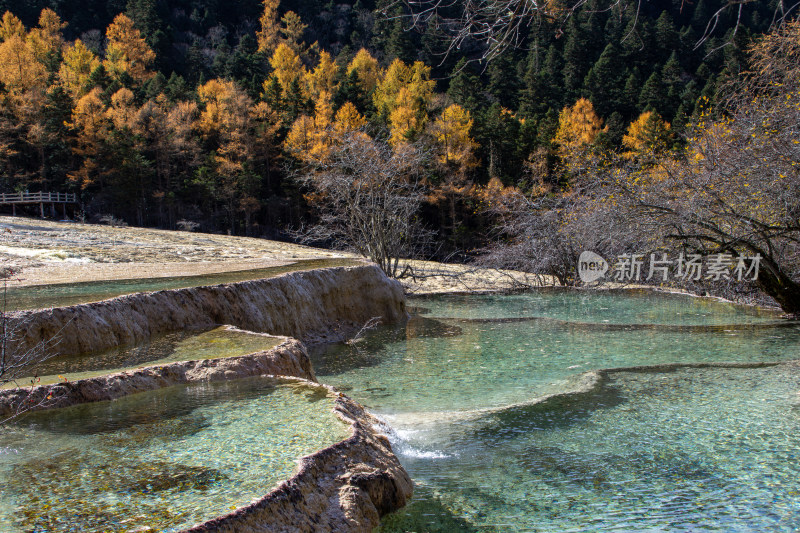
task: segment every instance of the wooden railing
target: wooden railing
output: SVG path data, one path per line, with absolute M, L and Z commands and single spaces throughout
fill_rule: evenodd
M 77 203 L 77 195 L 74 193 L 56 193 L 38 192 L 34 193 L 26 192 L 18 193 L 0 193 L 0 204 L 13 204 L 36 203 Z

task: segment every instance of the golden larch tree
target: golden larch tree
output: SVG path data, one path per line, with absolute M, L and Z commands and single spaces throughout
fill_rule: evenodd
M 288 11 L 282 18 L 280 32 L 284 38 L 283 42 L 291 48 L 298 55 L 303 54 L 305 50 L 305 44 L 302 37 L 307 27 L 296 13 L 292 11 Z
M 422 129 L 410 90 L 406 87 L 402 87 L 397 96 L 394 104 L 394 108 L 389 114 L 390 136 L 389 143 L 396 147 L 401 144 L 412 141 L 415 134 Z
M 439 160 L 446 164 L 454 163 L 465 167 L 474 166 L 473 150 L 478 146 L 470 136 L 470 132 L 473 125 L 473 121 L 468 110 L 456 104 L 452 104 L 444 110 L 440 117 L 435 120 L 431 127 L 431 132 L 436 140 L 439 148 Z
M 57 68 L 57 63 L 64 44 L 62 30 L 67 26 L 53 10 L 46 8 L 41 11 L 38 23 L 38 27 L 31 30 L 28 35 L 27 40 L 34 54 L 39 62 L 45 65 L 52 65 Z
M 559 115 L 559 123 L 555 137 L 555 141 L 558 146 L 558 153 L 564 159 L 568 159 L 579 154 L 583 150 L 594 143 L 599 133 L 604 131 L 602 120 L 597 115 L 589 99 L 581 98 L 571 107 L 565 107 Z
M 284 149 L 300 161 L 310 162 L 309 155 L 316 139 L 316 127 L 314 119 L 307 115 L 300 115 L 294 122 L 284 142 Z
M 121 88 L 112 95 L 110 105 L 106 111 L 106 115 L 111 121 L 117 130 L 129 129 L 133 131 L 138 110 L 134 103 L 134 96 L 133 92 L 126 88 Z
M 272 55 L 280 42 L 278 15 L 279 0 L 263 0 L 264 8 L 259 20 L 260 24 L 260 29 L 257 33 L 258 51 L 268 55 Z
M 342 134 L 350 133 L 361 130 L 367 124 L 366 120 L 358 111 L 354 104 L 347 102 L 336 112 L 334 126 L 337 133 Z
M 358 79 L 361 91 L 364 96 L 368 96 L 374 91 L 382 77 L 382 73 L 377 60 L 369 54 L 367 50 L 362 47 L 348 65 L 347 70 L 348 76 L 355 72 Z
M 9 91 L 18 95 L 33 89 L 45 89 L 47 80 L 46 69 L 36 58 L 34 52 L 24 38 L 14 34 L 5 39 L 0 45 L 0 80 Z
M 82 166 L 76 171 L 68 173 L 68 177 L 73 181 L 78 183 L 82 188 L 86 188 L 96 183 L 102 187 L 104 175 L 97 160 L 102 155 L 104 143 L 108 136 L 109 123 L 105 113 L 105 107 L 101 97 L 102 93 L 100 88 L 96 87 L 78 99 L 73 110 L 70 123 L 65 124 L 75 131 L 73 152 L 82 158 Z
M 330 54 L 326 51 L 322 51 L 317 65 L 312 72 L 308 72 L 305 76 L 305 82 L 306 92 L 312 99 L 316 100 L 323 91 L 333 94 L 337 87 L 336 80 L 338 72 L 338 66 L 333 60 Z
M 6 11 L 3 16 L 0 22 L 0 41 L 4 41 L 14 36 L 24 38 L 26 33 L 25 28 L 21 20 L 9 11 Z
M 146 43 L 139 30 L 135 28 L 132 20 L 123 14 L 119 14 L 109 26 L 106 31 L 108 43 L 104 65 L 109 74 L 118 78 L 123 74 L 127 74 L 139 86 L 153 77 L 155 73 L 148 68 L 156 58 L 155 54 Z
M 391 112 L 396 108 L 396 101 L 400 90 L 406 86 L 410 80 L 411 75 L 409 67 L 401 60 L 398 58 L 391 63 L 382 79 L 378 83 L 373 94 L 373 102 L 379 114 L 384 117 L 388 117 Z
M 668 149 L 671 137 L 670 124 L 662 119 L 658 113 L 651 111 L 646 111 L 630 124 L 622 140 L 623 146 L 628 149 L 623 156 L 629 159 L 640 157 L 654 156 L 662 153 Z
M 277 79 L 285 94 L 294 82 L 298 82 L 305 76 L 306 71 L 299 56 L 294 50 L 284 43 L 281 43 L 274 52 L 269 61 L 273 69 L 273 76 Z M 269 84 L 269 80 L 264 82 L 264 89 L 267 90 Z
M 84 95 L 89 88 L 88 83 L 91 74 L 95 69 L 101 65 L 99 58 L 79 39 L 65 49 L 61 66 L 58 73 L 61 83 L 74 99 L 79 98 Z

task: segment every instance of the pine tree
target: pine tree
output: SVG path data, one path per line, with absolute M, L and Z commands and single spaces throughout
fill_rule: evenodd
M 602 116 L 608 116 L 623 105 L 626 79 L 626 70 L 620 59 L 620 52 L 614 44 L 610 43 L 606 47 L 598 60 L 589 71 L 583 84 L 591 101 L 597 103 L 596 110 Z
M 651 75 L 645 83 L 639 97 L 639 108 L 646 110 L 653 110 L 657 111 L 664 107 L 666 96 L 660 73 L 657 69 Z
M 664 51 L 668 53 L 677 51 L 679 43 L 678 37 L 679 37 L 672 18 L 667 10 L 661 12 L 661 14 L 656 21 L 654 29 L 654 35 L 656 44 Z
M 461 58 L 451 73 L 450 82 L 447 93 L 453 101 L 462 106 L 467 110 L 474 111 L 482 105 L 480 79 L 470 71 L 466 59 Z

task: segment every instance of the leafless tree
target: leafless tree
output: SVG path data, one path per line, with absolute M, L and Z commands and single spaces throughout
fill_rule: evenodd
M 52 401 L 63 392 L 57 385 L 45 394 L 31 394 L 37 381 L 36 366 L 51 357 L 56 339 L 36 345 L 32 348 L 23 350 L 18 348 L 15 341 L 24 330 L 26 324 L 19 314 L 7 310 L 7 295 L 8 285 L 20 272 L 4 266 L 0 271 L 0 328 L 0 389 L 11 387 L 14 391 L 14 401 L 10 411 L 0 415 L 0 425 L 25 412 Z M 21 384 L 23 378 L 29 378 L 31 383 Z
M 527 195 L 520 192 L 507 197 L 500 203 L 492 203 L 490 212 L 498 218 L 498 242 L 486 250 L 486 254 L 479 259 L 480 264 L 555 277 L 561 285 L 574 285 L 577 281 L 577 264 L 580 254 L 587 249 L 607 257 L 611 257 L 628 249 L 643 247 L 641 235 L 635 231 L 616 205 L 607 201 L 609 188 L 600 178 L 598 174 L 587 175 L 585 179 L 577 178 L 566 191 Z
M 394 149 L 361 133 L 357 132 L 341 136 L 325 158 L 313 167 L 303 172 L 299 180 L 311 191 L 307 197 L 316 209 L 318 221 L 314 226 L 300 231 L 299 235 L 306 242 L 329 242 L 336 248 L 353 250 L 378 264 L 389 277 L 402 277 L 403 273 L 399 267 L 401 259 L 418 257 L 430 244 L 432 234 L 424 228 L 417 214 L 425 193 L 418 177 L 423 161 L 423 155 L 417 148 L 406 146 Z
M 768 36 L 751 50 L 753 69 L 732 93 L 726 109 L 727 117 L 716 120 L 703 116 L 690 133 L 686 150 L 677 157 L 668 158 L 642 178 L 640 187 L 627 181 L 626 193 L 632 201 L 632 207 L 645 217 L 647 227 L 659 232 L 664 239 L 690 247 L 700 253 L 760 256 L 760 269 L 755 284 L 789 313 L 800 314 L 800 77 L 800 57 L 796 54 L 800 37 L 800 22 L 794 21 Z

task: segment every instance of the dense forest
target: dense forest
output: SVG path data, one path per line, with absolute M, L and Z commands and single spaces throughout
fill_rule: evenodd
M 430 250 L 442 256 L 455 251 L 467 252 L 482 243 L 495 216 L 485 207 L 505 190 L 527 191 L 564 184 L 568 177 L 565 152 L 576 132 L 590 130 L 592 143 L 611 153 L 629 154 L 656 140 L 667 150 L 680 144 L 684 127 L 712 107 L 726 81 L 740 76 L 751 37 L 767 30 L 773 20 L 774 2 L 748 3 L 741 19 L 725 12 L 709 34 L 708 23 L 722 1 L 700 0 L 689 7 L 680 0 L 616 4 L 609 10 L 587 2 L 564 22 L 537 21 L 529 26 L 522 42 L 487 63 L 480 61 L 482 46 L 477 40 L 448 55 L 448 38 L 434 16 L 411 28 L 401 6 L 383 1 L 332 2 L 285 0 L 115 0 L 83 3 L 64 0 L 16 2 L 0 0 L 0 36 L 0 192 L 29 191 L 79 192 L 86 220 L 117 219 L 132 224 L 165 227 L 199 227 L 204 230 L 277 237 L 315 216 L 315 198 L 295 176 L 324 157 L 339 136 L 359 130 L 394 147 L 412 143 L 429 156 L 420 163 L 426 192 L 420 216 L 439 235 Z

